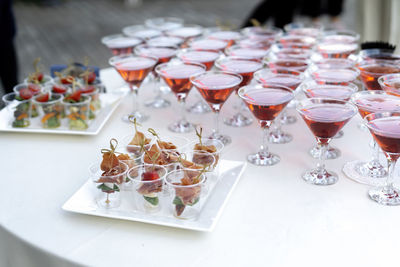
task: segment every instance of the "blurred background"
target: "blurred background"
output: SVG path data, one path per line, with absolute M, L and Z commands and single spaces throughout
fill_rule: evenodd
M 183 18 L 186 23 L 197 24 L 207 27 L 215 26 L 217 21 L 232 24 L 240 27 L 252 11 L 261 1 L 256 0 L 129 0 L 14 0 L 13 6 L 17 32 L 14 39 L 17 55 L 17 60 L 19 68 L 18 77 L 19 83 L 33 70 L 32 63 L 36 57 L 40 57 L 46 70 L 53 64 L 65 64 L 72 61 L 81 61 L 87 55 L 90 60 L 90 64 L 103 68 L 108 66 L 108 60 L 111 55 L 109 51 L 100 41 L 101 37 L 115 33 L 120 33 L 122 28 L 129 25 L 142 24 L 146 18 L 171 16 Z M 399 36 L 397 17 L 400 12 L 400 0 L 344 0 L 342 12 L 339 17 L 339 26 L 360 32 L 362 40 L 383 40 L 395 43 Z M 322 16 L 318 20 L 325 25 L 331 23 L 327 17 Z M 296 14 L 293 21 L 300 21 L 309 19 Z

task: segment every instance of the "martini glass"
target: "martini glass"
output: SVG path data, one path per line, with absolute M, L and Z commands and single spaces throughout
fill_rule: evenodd
M 285 107 L 294 97 L 294 93 L 290 88 L 283 86 L 270 84 L 269 86 L 253 85 L 245 86 L 239 89 L 239 95 L 247 105 L 249 109 L 258 120 L 263 132 L 262 144 L 258 152 L 247 156 L 247 160 L 254 165 L 263 166 L 270 166 L 278 163 L 280 160 L 279 156 L 268 151 L 267 142 L 268 136 L 268 131 L 273 121 Z
M 130 118 L 136 118 L 137 122 L 142 122 L 148 119 L 148 116 L 143 114 L 139 111 L 139 107 L 138 94 L 139 88 L 143 81 L 151 71 L 155 65 L 158 61 L 158 58 L 149 56 L 143 56 L 128 54 L 124 55 L 121 55 L 110 58 L 109 64 L 114 67 L 125 81 L 129 85 L 131 94 L 134 100 L 134 111 L 129 114 L 123 116 L 123 121 L 130 122 Z
M 242 57 L 230 56 L 218 59 L 215 64 L 219 70 L 234 73 L 241 75 L 243 79 L 238 88 L 248 85 L 251 81 L 253 77 L 254 72 L 262 68 L 263 66 L 262 62 L 257 59 L 246 58 Z M 239 108 L 236 114 L 231 117 L 224 120 L 225 124 L 235 127 L 243 127 L 251 124 L 253 120 L 247 117 L 241 113 L 240 107 L 243 102 L 240 98 L 238 98 L 239 102 L 237 106 Z M 238 92 L 236 90 L 236 95 Z
M 323 42 L 340 43 L 358 43 L 360 38 L 360 34 L 350 30 L 329 30 L 323 32 L 322 40 Z
M 302 73 L 306 71 L 309 65 L 307 60 L 299 59 L 292 59 L 288 58 L 290 59 L 279 59 L 267 61 L 264 63 L 267 63 L 270 69 L 287 69 L 295 71 Z
M 243 57 L 262 60 L 268 54 L 269 50 L 265 48 L 259 47 L 246 47 L 242 47 L 238 45 L 234 45 L 225 49 L 225 54 L 229 56 L 234 56 Z
M 202 35 L 203 31 L 203 27 L 202 27 L 198 25 L 190 24 L 186 24 L 188 25 L 183 25 L 182 27 L 166 31 L 165 32 L 166 35 L 169 36 L 181 38 L 185 41 L 183 45 L 186 46 L 188 41 L 196 37 L 198 37 Z
M 317 46 L 317 50 L 323 58 L 348 58 L 351 54 L 355 53 L 358 48 L 358 44 L 356 43 L 345 43 L 339 42 L 325 41 L 321 41 Z
M 213 66 L 216 59 L 220 56 L 220 52 L 212 51 L 208 51 L 198 50 L 187 48 L 189 49 L 183 49 L 178 52 L 177 56 L 181 61 L 186 62 L 198 63 L 203 64 L 206 68 L 207 71 L 211 69 Z
M 254 73 L 255 80 L 264 86 L 268 86 L 271 84 L 278 84 L 289 88 L 294 92 L 301 83 L 303 79 L 303 75 L 299 72 L 293 71 L 286 69 L 263 69 Z M 274 121 L 275 129 L 270 132 L 269 139 L 270 143 L 282 144 L 290 142 L 293 138 L 291 135 L 282 131 L 281 126 L 282 123 L 287 124 L 292 124 L 296 122 L 296 117 L 287 115 L 286 111 L 284 109 L 280 114 L 280 118 Z
M 349 83 L 355 83 L 360 73 L 358 69 L 354 68 L 350 69 L 326 69 L 320 68 L 314 67 L 316 68 L 310 68 L 310 75 L 313 80 L 317 80 L 319 83 L 334 84 L 338 85 L 342 84 L 345 85 Z
M 157 37 L 162 35 L 162 32 L 159 30 L 147 27 L 143 25 L 133 25 L 122 28 L 122 31 L 126 36 L 140 38 L 138 39 L 146 40 Z
M 398 74 L 392 74 L 384 75 L 377 79 L 382 89 L 388 94 L 400 97 L 400 73 Z
M 323 28 L 322 25 L 318 24 L 306 25 L 302 23 L 297 22 L 293 22 L 286 25 L 284 27 L 285 32 L 292 35 L 299 35 L 304 36 L 319 37 L 322 33 Z
M 233 31 L 227 31 L 219 30 L 221 31 L 217 31 L 210 33 L 207 37 L 208 39 L 221 40 L 228 42 L 228 47 L 229 47 L 235 44 L 235 42 L 241 39 L 242 37 L 242 36 L 239 32 Z
M 215 127 L 213 130 L 213 132 L 209 138 L 213 139 L 217 139 L 221 141 L 224 145 L 231 143 L 231 139 L 229 136 L 221 134 L 219 131 L 219 114 L 222 107 L 225 102 L 229 97 L 233 91 L 237 88 L 242 81 L 242 77 L 238 74 L 220 71 L 208 71 L 204 73 L 194 76 L 190 78 L 191 81 L 208 104 L 212 110 L 215 115 Z
M 400 73 L 400 64 L 389 63 L 386 61 L 380 61 L 376 60 L 378 61 L 373 61 L 361 62 L 358 66 L 361 72 L 360 76 L 363 84 L 367 90 L 382 90 L 381 86 L 379 85 L 378 78 L 386 74 Z
M 325 169 L 325 151 L 330 141 L 338 132 L 357 112 L 357 108 L 349 102 L 331 99 L 321 98 L 309 98 L 299 102 L 297 106 L 297 110 L 302 117 L 320 145 L 322 149 L 320 156 L 319 162 L 316 168 L 306 171 L 302 177 L 306 182 L 317 185 L 330 185 L 336 183 L 338 179 L 338 175 Z
M 373 147 L 372 159 L 369 161 L 356 160 L 345 164 L 342 171 L 350 178 L 358 182 L 366 184 L 377 184 L 382 183 L 382 179 L 378 178 L 385 178 L 387 174 L 385 169 L 379 161 L 379 148 L 374 140 Z M 387 112 L 397 111 L 400 112 L 400 98 L 389 95 L 382 91 L 362 91 L 353 94 L 351 101 L 358 107 L 359 115 L 363 118 L 372 113 Z
M 247 37 L 248 39 L 259 40 L 270 41 L 274 41 L 282 35 L 283 33 L 282 29 L 275 27 L 269 27 L 267 28 L 263 27 L 254 26 L 250 27 L 247 27 L 241 30 L 241 33 Z
M 308 98 L 330 98 L 345 101 L 349 101 L 353 93 L 357 92 L 358 88 L 355 84 L 351 83 L 344 85 L 322 84 L 314 80 L 310 80 L 305 82 L 300 85 L 300 88 L 306 96 Z M 339 157 L 341 153 L 338 149 L 328 145 L 326 152 L 325 159 L 335 159 Z M 320 158 L 321 148 L 318 144 L 309 150 L 309 154 L 314 158 Z
M 273 42 L 274 41 L 268 40 L 261 40 L 255 39 L 248 38 L 238 41 L 237 44 L 238 46 L 244 48 L 256 48 L 263 49 L 267 50 L 268 49 L 272 46 Z
M 280 44 L 284 47 L 289 48 L 310 49 L 311 49 L 315 46 L 317 42 L 316 38 L 310 36 L 292 35 L 287 34 L 282 36 L 278 39 L 279 44 Z
M 271 52 L 268 56 L 271 60 L 280 59 L 296 59 L 305 60 L 310 58 L 312 54 L 313 50 L 309 49 L 298 48 L 288 45 L 275 44 L 271 46 L 270 52 Z
M 179 47 L 175 46 L 166 46 L 162 45 L 160 46 L 144 44 L 135 47 L 135 53 L 139 55 L 150 56 L 154 56 L 158 58 L 158 61 L 156 65 L 163 63 L 169 62 L 176 53 Z M 156 84 L 155 88 L 156 92 L 155 98 L 145 102 L 145 106 L 155 108 L 165 108 L 170 106 L 170 102 L 162 97 L 162 93 L 160 79 L 159 75 L 153 70 L 154 81 Z
M 380 204 L 385 205 L 400 205 L 400 191 L 393 186 L 395 164 L 400 156 L 400 113 L 385 112 L 383 113 L 375 113 L 367 115 L 364 120 L 373 137 L 384 153 L 387 159 L 388 171 L 388 176 L 384 186 L 370 189 L 369 194 L 370 198 Z
M 172 17 L 159 17 L 157 18 L 146 19 L 145 21 L 145 25 L 150 28 L 156 29 L 161 31 L 165 31 L 174 29 L 182 27 L 184 21 L 180 18 Z
M 323 69 L 353 69 L 355 66 L 356 62 L 352 60 L 348 59 L 338 58 L 322 58 L 322 59 L 315 61 L 311 64 L 316 67 L 314 68 Z
M 169 36 L 158 36 L 160 37 L 155 37 L 148 40 L 146 42 L 147 45 L 156 46 L 178 46 L 178 47 L 182 45 L 184 41 L 182 38 Z
M 198 40 L 194 40 L 189 43 L 189 47 L 195 50 L 206 51 L 216 51 L 223 52 L 224 49 L 228 46 L 228 42 L 224 41 L 225 40 L 211 39 L 196 39 Z
M 140 39 L 135 37 L 128 37 L 121 34 L 114 34 L 116 35 L 112 35 L 106 36 L 101 39 L 102 43 L 108 47 L 111 51 L 113 55 L 131 54 L 133 51 L 134 47 L 144 42 Z
M 206 68 L 204 65 L 198 63 L 180 62 L 175 61 L 175 62 L 164 63 L 157 66 L 156 71 L 160 77 L 162 77 L 166 84 L 170 87 L 171 91 L 175 94 L 181 106 L 181 114 L 182 118 L 167 127 L 173 132 L 181 133 L 185 133 L 189 132 L 193 130 L 193 125 L 186 120 L 185 113 L 185 102 L 186 98 L 192 87 L 190 77 L 197 74 L 204 73 Z
M 359 56 L 359 61 L 373 61 L 377 60 L 382 61 L 386 61 L 389 63 L 399 63 L 400 61 L 400 55 L 395 55 L 392 50 L 384 49 L 365 49 L 360 51 Z

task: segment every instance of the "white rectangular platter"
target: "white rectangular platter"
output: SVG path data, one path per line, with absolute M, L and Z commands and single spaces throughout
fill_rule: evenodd
M 222 160 L 219 167 L 219 176 L 213 188 L 210 188 L 207 198 L 204 199 L 199 217 L 194 220 L 184 220 L 174 217 L 166 206 L 157 214 L 151 214 L 142 212 L 135 209 L 131 200 L 133 192 L 129 191 L 121 191 L 121 196 L 122 200 L 119 208 L 107 210 L 99 208 L 94 199 L 94 190 L 96 189 L 92 181 L 88 181 L 64 204 L 62 208 L 67 211 L 84 214 L 147 223 L 179 228 L 201 231 L 211 232 L 214 228 L 230 196 L 243 173 L 246 166 L 245 162 Z
M 96 115 L 96 119 L 89 121 L 89 125 L 88 129 L 84 130 L 70 130 L 66 124 L 67 119 L 63 119 L 61 126 L 55 129 L 47 129 L 42 127 L 40 123 L 40 118 L 31 118 L 31 125 L 25 128 L 16 128 L 11 126 L 9 122 L 12 115 L 8 112 L 7 108 L 3 108 L 0 112 L 0 131 L 9 132 L 32 133 L 43 133 L 56 134 L 79 135 L 97 135 L 120 103 L 124 94 L 116 93 L 107 93 L 103 94 L 100 94 L 100 98 L 102 105 L 101 109 Z

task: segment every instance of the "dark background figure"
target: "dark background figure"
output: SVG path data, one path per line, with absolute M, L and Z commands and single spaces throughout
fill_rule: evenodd
M 243 27 L 252 26 L 251 19 L 255 19 L 262 24 L 266 22 L 271 18 L 274 22 L 274 26 L 281 28 L 285 25 L 292 22 L 295 14 L 298 14 L 309 17 L 315 22 L 321 15 L 326 14 L 330 16 L 332 22 L 337 22 L 339 16 L 342 12 L 343 8 L 343 0 L 264 0 L 256 6 L 256 7 L 248 17 L 242 26 Z
M 14 38 L 16 33 L 16 29 L 14 16 L 12 6 L 12 0 L 0 0 L 0 34 L 1 38 L 0 47 L 0 78 L 3 87 L 6 93 L 12 92 L 14 86 L 18 83 L 17 62 L 16 49 L 15 51 Z

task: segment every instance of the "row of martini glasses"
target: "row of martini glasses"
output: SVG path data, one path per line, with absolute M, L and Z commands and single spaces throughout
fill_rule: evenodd
M 310 97 L 318 96 L 323 98 L 310 99 L 299 103 L 297 109 L 317 137 L 319 148 L 315 154 L 323 161 L 329 153 L 329 142 L 356 112 L 355 106 L 348 102 L 350 96 L 356 89 L 350 82 L 358 82 L 357 78 L 361 70 L 361 79 L 368 90 L 379 90 L 376 86 L 378 77 L 386 73 L 398 72 L 398 67 L 392 59 L 380 58 L 375 54 L 369 54 L 374 56 L 373 60 L 369 60 L 368 55 L 360 53 L 364 60 L 357 64 L 358 69 L 353 69 L 356 62 L 346 59 L 351 53 L 336 53 L 332 59 L 315 60 L 313 64 L 314 69 L 308 68 L 311 62 L 306 60 L 312 55 L 309 48 L 313 47 L 310 36 L 294 36 L 289 34 L 277 39 L 278 45 L 269 49 L 255 47 L 230 46 L 224 50 L 231 58 L 219 58 L 216 63 L 222 71 L 206 71 L 213 64 L 203 64 L 182 60 L 178 63 L 161 65 L 156 67 L 155 72 L 164 79 L 178 98 L 183 104 L 192 82 L 217 115 L 225 101 L 234 90 L 243 87 L 237 92 L 258 120 L 266 133 L 275 117 L 279 115 L 294 97 L 294 93 L 302 81 L 305 70 L 307 75 L 315 80 L 318 86 L 322 80 L 326 87 L 317 86 L 319 95 L 308 87 L 313 82 L 303 83 L 303 91 Z M 250 73 L 250 79 L 238 71 L 229 74 L 229 68 L 223 68 L 219 62 L 234 60 L 247 64 L 263 63 L 260 57 L 267 56 L 269 69 L 259 70 L 254 76 L 261 85 L 249 85 L 250 89 L 242 86 L 246 85 L 246 78 L 250 81 L 252 75 L 257 69 Z M 327 172 L 321 163 L 317 168 L 305 174 L 303 179 L 318 184 L 331 184 L 337 181 L 337 175 Z M 266 145 L 267 135 L 264 135 L 264 140 L 261 151 L 248 157 L 249 162 L 259 165 L 273 165 L 279 161 L 279 157 L 268 152 Z M 179 132 L 184 132 L 191 128 L 186 119 L 182 120 L 169 128 Z M 216 126 L 212 137 L 220 139 L 226 143 L 230 142 L 229 138 L 218 134 L 218 126 Z M 153 61 L 154 65 L 148 68 L 148 74 L 159 61 L 149 55 L 144 57 Z M 182 76 L 172 77 L 168 71 L 178 74 L 186 73 L 188 69 L 194 72 Z M 274 121 L 295 122 L 289 116 Z M 287 137 L 279 128 L 278 122 L 277 132 Z M 199 40 L 191 43 L 208 43 L 203 40 Z M 319 47 L 322 57 L 331 57 L 323 54 L 320 45 Z M 317 121 L 322 115 L 327 121 Z M 335 47 L 345 47 L 342 42 Z M 249 98 L 249 94 L 260 98 Z M 241 41 L 249 43 L 250 38 Z M 274 106 L 270 101 L 271 99 L 276 101 Z M 182 32 L 190 32 L 187 27 Z M 301 104 L 308 108 L 300 109 Z M 276 75 L 287 75 L 281 78 Z M 332 98 L 340 99 L 333 102 Z M 289 41 L 296 41 L 289 45 Z M 296 84 L 293 80 L 300 80 Z M 336 115 L 329 118 L 332 113 Z M 243 92 L 248 90 L 247 94 Z

